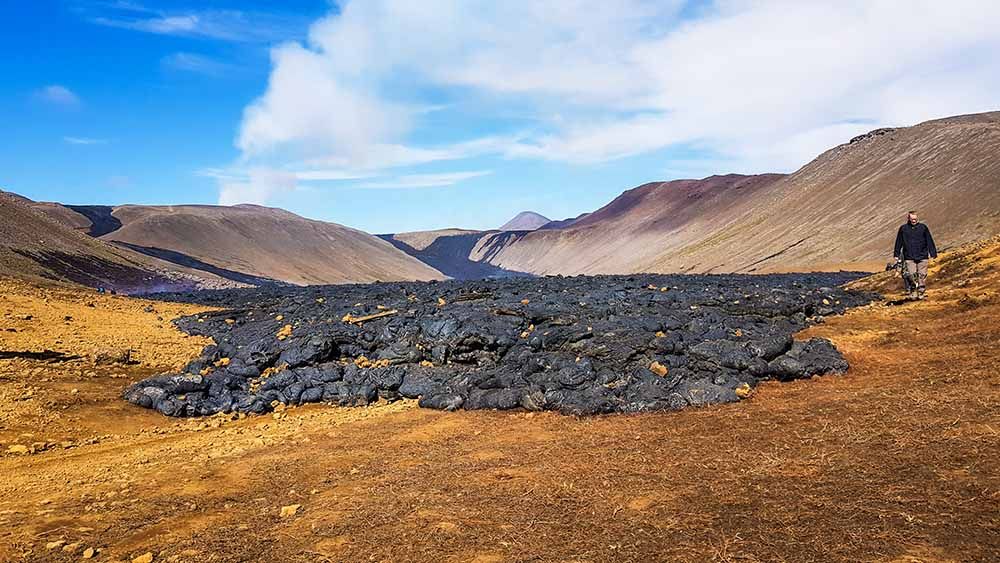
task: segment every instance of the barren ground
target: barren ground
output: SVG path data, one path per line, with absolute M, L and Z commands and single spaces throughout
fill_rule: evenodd
M 237 421 L 225 417 L 178 421 L 127 404 L 118 397 L 125 385 L 154 372 L 178 368 L 205 343 L 182 335 L 164 320 L 194 311 L 192 307 L 139 301 L 0 281 L 0 350 L 61 351 L 84 356 L 76 361 L 0 360 L 0 561 L 73 561 L 93 547 L 97 561 L 128 560 L 150 552 L 156 561 L 528 561 L 714 560 L 719 561 L 994 561 L 1000 559 L 1000 352 L 995 326 L 1000 322 L 1000 246 L 996 241 L 951 254 L 936 265 L 929 302 L 896 306 L 877 304 L 851 311 L 801 335 L 831 337 L 853 365 L 848 374 L 782 384 L 764 383 L 750 401 L 677 413 L 579 418 L 547 413 L 445 412 L 420 409 L 407 402 L 353 409 L 316 405 Z M 94 364 L 94 357 L 130 348 L 138 365 Z M 293 515 L 279 515 L 288 505 L 300 505 Z

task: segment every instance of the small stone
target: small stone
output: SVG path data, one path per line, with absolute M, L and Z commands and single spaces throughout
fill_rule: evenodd
M 280 510 L 280 517 L 285 518 L 293 516 L 298 512 L 301 507 L 301 504 L 293 504 L 291 505 L 283 506 Z
M 86 549 L 85 549 L 82 556 L 85 559 L 90 559 L 94 557 L 95 556 L 97 552 L 95 548 L 91 547 L 90 547 Z
M 46 545 L 46 550 L 51 550 L 59 548 L 65 545 L 65 540 L 58 540 L 50 542 L 49 541 Z
M 749 397 L 752 393 L 752 389 L 748 383 L 744 382 L 737 386 L 734 391 L 739 398 L 745 398 Z
M 29 450 L 28 446 L 23 445 L 19 444 L 14 444 L 7 447 L 7 452 L 11 454 L 28 454 Z
M 154 555 L 150 552 L 146 553 L 136 557 L 131 560 L 131 563 L 151 563 L 154 559 Z
M 278 340 L 284 340 L 292 334 L 293 329 L 292 325 L 286 324 L 279 330 L 276 336 Z
M 68 553 L 74 553 L 80 546 L 80 542 L 75 542 L 70 544 L 63 546 L 62 551 Z
M 655 374 L 661 377 L 665 377 L 668 373 L 668 368 L 656 361 L 655 361 L 650 364 L 649 369 Z

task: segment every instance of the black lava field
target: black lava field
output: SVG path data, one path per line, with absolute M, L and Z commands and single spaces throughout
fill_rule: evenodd
M 580 414 L 666 410 L 740 400 L 763 379 L 787 380 L 846 371 L 848 364 L 828 340 L 794 341 L 791 335 L 810 324 L 877 298 L 874 294 L 851 292 L 838 287 L 859 273 L 767 275 L 658 275 L 557 277 L 340 286 L 283 287 L 174 294 L 159 298 L 225 308 L 176 321 L 189 334 L 211 336 L 215 341 L 181 373 L 151 377 L 126 389 L 126 400 L 171 416 L 198 416 L 232 412 L 265 413 L 281 405 L 321 402 L 355 407 L 383 399 L 416 398 L 421 406 L 439 409 L 528 409 Z

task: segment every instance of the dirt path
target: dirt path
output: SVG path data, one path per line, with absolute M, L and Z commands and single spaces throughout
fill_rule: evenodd
M 125 404 L 116 396 L 126 384 L 154 370 L 154 365 L 101 368 L 83 379 L 74 363 L 0 360 L 0 410 L 19 414 L 17 404 L 37 402 L 45 424 L 31 416 L 5 416 L 0 433 L 5 450 L 25 432 L 38 441 L 67 441 L 34 454 L 5 454 L 0 464 L 0 560 L 72 561 L 95 547 L 97 560 L 128 560 L 151 551 L 157 561 L 630 561 L 639 560 L 762 561 L 1000 561 L 1000 348 L 994 328 L 1000 324 L 997 268 L 979 259 L 974 284 L 955 285 L 960 268 L 944 260 L 936 273 L 951 286 L 932 289 L 930 302 L 894 307 L 879 304 L 859 309 L 807 332 L 833 339 L 853 365 L 848 375 L 762 386 L 749 402 L 668 414 L 576 418 L 552 414 L 429 411 L 404 402 L 353 410 L 311 405 L 265 417 L 176 421 Z M 48 397 L 67 386 L 77 386 L 79 401 L 61 402 Z M 32 386 L 34 399 L 13 397 L 18 386 Z M 294 514 L 282 517 L 281 508 L 299 504 Z

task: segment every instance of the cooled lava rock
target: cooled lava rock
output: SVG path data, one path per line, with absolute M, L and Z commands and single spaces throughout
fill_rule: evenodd
M 859 273 L 770 275 L 656 275 L 524 278 L 494 280 L 226 290 L 159 296 L 164 299 L 213 305 L 224 310 L 178 319 L 177 326 L 189 333 L 215 339 L 182 373 L 149 378 L 126 389 L 126 400 L 171 416 L 199 416 L 225 412 L 265 413 L 280 405 L 320 402 L 348 406 L 368 404 L 379 399 L 416 398 L 421 406 L 439 409 L 528 409 L 580 414 L 665 410 L 740 400 L 763 379 L 785 380 L 846 371 L 848 364 L 827 339 L 794 342 L 792 335 L 810 323 L 872 300 L 877 295 L 847 291 L 838 287 Z

